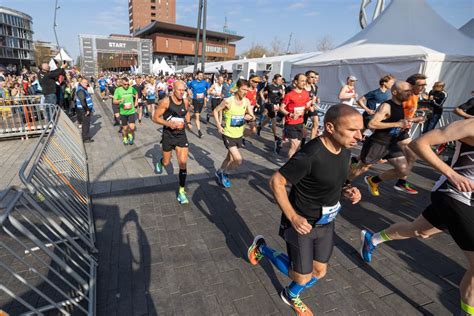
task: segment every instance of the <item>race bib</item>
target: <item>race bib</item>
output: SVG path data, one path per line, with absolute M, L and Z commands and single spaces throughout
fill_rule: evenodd
M 243 126 L 245 122 L 244 117 L 243 115 L 233 115 L 232 117 L 231 115 L 230 126 L 233 127 L 238 127 Z
M 203 99 L 204 97 L 204 93 L 197 93 L 196 96 L 197 99 Z
M 132 108 L 132 103 L 124 103 L 124 107 L 123 105 L 124 110 L 128 110 Z
M 142 101 L 141 97 L 140 99 L 139 97 L 138 102 L 141 103 Z
M 336 205 L 332 206 L 326 206 L 322 207 L 322 217 L 314 224 L 322 225 L 327 224 L 331 222 L 335 219 L 337 215 L 340 211 L 341 209 L 341 205 L 339 201 Z
M 274 111 L 279 111 L 279 104 L 273 104 L 273 107 Z
M 175 117 L 171 117 L 170 120 L 171 122 L 176 123 L 177 123 L 178 127 L 176 128 L 180 129 L 184 129 L 185 125 L 184 118 Z
M 294 114 L 299 116 L 303 116 L 304 115 L 305 107 L 303 106 L 297 106 L 299 107 L 294 107 Z

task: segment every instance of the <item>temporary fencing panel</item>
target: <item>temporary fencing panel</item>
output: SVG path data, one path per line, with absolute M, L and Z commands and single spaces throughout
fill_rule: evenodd
M 16 137 L 27 138 L 31 135 L 39 135 L 47 128 L 48 124 L 56 115 L 59 110 L 56 105 L 48 104 L 40 104 L 41 98 L 38 96 L 27 96 L 23 97 L 19 97 L 0 99 L 0 138 L 5 138 Z
M 96 283 L 95 285 L 97 263 L 95 259 L 82 244 L 78 234 L 72 234 L 68 231 L 65 219 L 49 212 L 43 203 L 38 201 L 28 193 L 13 189 L 8 189 L 0 198 L 0 269 L 0 309 L 11 315 L 29 315 L 56 314 L 67 315 L 95 315 L 95 309 Z

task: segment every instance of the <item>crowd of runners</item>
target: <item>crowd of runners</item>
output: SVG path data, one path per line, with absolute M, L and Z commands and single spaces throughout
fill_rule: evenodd
M 162 127 L 161 154 L 155 168 L 160 175 L 171 160 L 174 150 L 179 166 L 179 186 L 176 198 L 181 205 L 189 203 L 186 191 L 187 163 L 189 146 L 186 130 L 194 130 L 199 138 L 205 137 L 201 130 L 202 124 L 212 124 L 221 136 L 227 155 L 215 172 L 216 179 L 223 188 L 231 188 L 230 173 L 241 165 L 244 157 L 241 151 L 246 145 L 246 139 L 261 137 L 263 130 L 272 134 L 275 155 L 286 155 L 288 160 L 271 178 L 270 187 L 282 212 L 279 234 L 286 242 L 287 255 L 268 246 L 263 236 L 256 236 L 248 251 L 250 264 L 257 265 L 264 257 L 291 280 L 280 294 L 283 301 L 292 307 L 298 315 L 314 315 L 301 298 L 304 290 L 316 284 L 326 273 L 334 245 L 334 222 L 341 209 L 341 198 L 355 204 L 361 200 L 362 194 L 351 182 L 377 164 L 388 163 L 392 168 L 374 176 L 365 176 L 364 181 L 370 194 L 375 197 L 380 197 L 379 187 L 394 181 L 394 189 L 405 194 L 417 194 L 416 189 L 407 181 L 417 157 L 424 160 L 442 175 L 432 189 L 431 202 L 413 222 L 396 223 L 379 232 L 361 231 L 360 255 L 363 261 L 370 263 L 375 250 L 383 242 L 411 238 L 426 238 L 447 229 L 456 243 L 465 253 L 469 266 L 460 284 L 461 309 L 466 316 L 474 314 L 474 185 L 474 97 L 454 110 L 462 119 L 440 129 L 435 129 L 443 111 L 443 104 L 448 96 L 441 81 L 436 82 L 430 92 L 425 94 L 427 77 L 422 74 L 414 74 L 406 78 L 396 78 L 389 74 L 381 76 L 377 88 L 360 97 L 357 92 L 355 76 L 349 75 L 338 93 L 340 103 L 321 111 L 318 89 L 319 74 L 315 70 L 295 75 L 291 83 L 285 84 L 282 76 L 277 74 L 270 78 L 255 75 L 234 80 L 222 74 L 206 76 L 201 72 L 192 75 L 152 76 L 103 74 L 96 78 L 71 78 L 77 82 L 72 89 L 84 91 L 96 86 L 104 100 L 110 99 L 116 125 L 124 145 L 133 145 L 137 136 L 137 128 L 146 118 Z M 451 142 L 456 144 L 450 166 L 446 164 L 432 148 Z M 25 79 L 31 81 L 34 77 L 7 78 L 0 76 L 0 97 L 5 97 L 5 84 Z M 413 141 L 409 132 L 414 124 L 424 123 L 423 135 Z M 23 86 L 14 84 L 8 93 L 34 93 L 30 83 Z M 78 101 L 73 93 L 72 103 L 87 108 L 88 93 L 84 92 Z M 361 150 L 359 155 L 353 149 L 360 145 Z
M 248 79 L 240 78 L 234 82 L 220 73 L 206 78 L 201 71 L 192 76 L 175 77 L 133 76 L 129 78 L 112 78 L 102 75 L 97 82 L 103 97 L 112 96 L 116 123 L 120 128 L 125 146 L 133 144 L 136 116 L 140 125 L 144 117 L 150 117 L 153 122 L 163 126 L 161 157 L 156 165 L 156 173 L 161 173 L 175 151 L 179 166 L 179 185 L 177 199 L 180 204 L 190 203 L 185 192 L 189 143 L 185 131 L 195 129 L 198 137 L 202 138 L 201 126 L 212 119 L 227 151 L 225 159 L 215 173 L 218 183 L 225 188 L 231 188 L 230 172 L 243 163 L 241 148 L 246 146 L 246 138 L 259 138 L 264 128 L 273 134 L 275 154 L 279 154 L 286 143 L 288 161 L 271 177 L 270 186 L 281 212 L 280 235 L 287 243 L 287 255 L 267 245 L 263 236 L 257 236 L 248 251 L 249 262 L 255 266 L 265 257 L 280 271 L 292 280 L 280 294 L 283 301 L 292 307 L 298 315 L 312 315 L 311 309 L 301 300 L 301 293 L 325 276 L 334 245 L 334 221 L 341 210 L 340 198 L 348 199 L 353 205 L 362 199 L 360 191 L 352 185 L 352 181 L 365 173 L 375 164 L 388 163 L 393 167 L 377 175 L 364 177 L 368 192 L 375 197 L 380 196 L 379 186 L 394 180 L 394 189 L 407 194 L 417 194 L 416 189 L 406 181 L 418 156 L 442 174 L 433 189 L 430 205 L 412 222 L 397 223 L 379 232 L 361 231 L 360 256 L 369 264 L 378 245 L 386 241 L 413 238 L 426 238 L 447 229 L 468 258 L 469 266 L 460 284 L 461 308 L 466 315 L 472 315 L 474 308 L 474 208 L 472 192 L 474 185 L 474 97 L 457 108 L 454 113 L 465 118 L 441 129 L 435 129 L 442 112 L 443 104 L 447 97 L 443 82 L 436 82 L 429 94 L 425 93 L 427 77 L 422 74 L 414 74 L 404 80 L 388 75 L 381 76 L 378 88 L 359 97 L 356 91 L 356 76 L 348 76 L 339 93 L 340 104 L 333 105 L 324 113 L 319 109 L 318 86 L 319 75 L 315 70 L 296 75 L 289 85 L 284 85 L 282 76 L 277 74 L 270 80 L 264 76 L 251 75 Z M 432 147 L 450 142 L 457 142 L 451 165 L 446 164 Z M 424 122 L 423 136 L 414 140 L 410 137 L 410 128 Z M 350 150 L 362 144 L 360 155 Z M 288 195 L 287 186 L 291 187 Z

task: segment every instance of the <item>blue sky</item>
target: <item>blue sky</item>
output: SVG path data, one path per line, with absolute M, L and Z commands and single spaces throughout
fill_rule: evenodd
M 208 29 L 222 31 L 225 16 L 227 16 L 229 28 L 244 36 L 244 40 L 237 42 L 237 53 L 243 52 L 255 42 L 269 46 L 275 36 L 287 46 L 290 34 L 292 33 L 291 49 L 299 48 L 305 51 L 314 51 L 320 39 L 328 35 L 337 46 L 361 30 L 357 21 L 361 0 L 219 0 L 208 0 Z M 89 34 L 108 35 L 112 33 L 128 34 L 128 0 L 59 0 L 60 7 L 57 18 L 59 43 L 69 51 L 74 59 L 79 55 L 78 34 Z M 0 0 L 0 5 L 19 10 L 33 16 L 34 40 L 55 41 L 53 32 L 54 0 Z M 474 16 L 474 0 L 427 0 L 434 10 L 450 23 L 458 28 Z M 197 8 L 198 0 L 176 0 L 177 24 L 196 26 Z M 372 12 L 373 4 L 367 12 Z

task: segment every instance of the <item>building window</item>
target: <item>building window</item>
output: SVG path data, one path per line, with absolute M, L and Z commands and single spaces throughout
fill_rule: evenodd
M 155 6 L 151 6 L 151 10 L 156 10 L 156 7 Z
M 151 12 L 151 16 L 154 17 L 156 17 L 156 13 L 155 12 Z
M 180 40 L 179 43 L 179 48 L 182 49 L 182 40 Z
M 151 3 L 155 3 L 157 1 L 155 0 L 151 0 Z
M 169 43 L 167 38 L 165 42 L 165 47 L 168 48 L 169 48 Z

